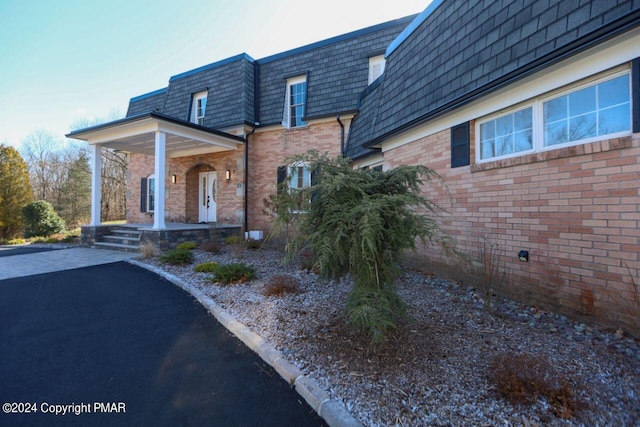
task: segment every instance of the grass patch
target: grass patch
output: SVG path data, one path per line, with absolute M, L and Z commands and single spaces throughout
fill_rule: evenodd
M 219 266 L 211 280 L 214 282 L 225 284 L 239 284 L 248 282 L 256 277 L 256 272 L 254 267 L 243 263 L 233 263 Z
M 154 257 L 156 254 L 156 247 L 153 243 L 149 242 L 145 242 L 141 244 L 140 243 L 139 249 L 140 247 L 140 253 L 143 258 L 146 259 Z
M 25 244 L 27 241 L 25 239 L 17 238 L 16 239 L 12 239 L 5 242 L 8 245 L 18 245 Z
M 241 236 L 233 235 L 234 236 L 229 236 L 225 238 L 225 244 L 229 246 L 234 254 L 238 259 L 242 259 L 244 250 L 246 246 L 244 241 Z

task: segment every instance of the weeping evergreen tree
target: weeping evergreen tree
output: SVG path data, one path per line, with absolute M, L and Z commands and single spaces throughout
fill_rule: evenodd
M 290 198 L 308 201 L 308 207 L 300 217 L 298 234 L 287 246 L 290 258 L 307 249 L 312 255 L 316 267 L 324 279 L 335 279 L 350 273 L 355 285 L 348 297 L 346 309 L 349 321 L 357 329 L 369 334 L 373 342 L 379 341 L 390 328 L 395 328 L 399 319 L 406 315 L 405 305 L 395 290 L 394 281 L 400 275 L 399 262 L 404 249 L 415 249 L 416 239 L 436 241 L 441 239 L 441 233 L 434 217 L 438 206 L 421 195 L 421 186 L 438 176 L 425 166 L 402 166 L 386 171 L 353 169 L 345 158 L 331 159 L 315 151 L 292 160 L 308 166 L 313 172 L 313 185 L 309 189 L 281 191 L 279 199 L 284 206 L 291 205 L 282 195 L 290 194 Z M 275 221 L 291 220 L 286 214 Z

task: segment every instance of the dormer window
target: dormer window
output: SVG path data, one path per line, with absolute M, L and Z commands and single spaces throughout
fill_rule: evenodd
M 204 126 L 204 122 L 206 107 L 208 92 L 204 90 L 203 92 L 195 93 L 192 98 L 191 114 L 190 121 L 193 123 Z
M 368 83 L 369 85 L 375 81 L 379 77 L 383 74 L 385 67 L 385 63 L 386 61 L 384 55 L 377 55 L 379 56 L 369 57 L 369 68 Z
M 307 87 L 306 76 L 300 76 L 287 80 L 286 92 L 284 108 L 283 122 L 283 126 L 289 128 L 303 126 L 307 124 L 301 119 L 305 116 L 305 111 Z

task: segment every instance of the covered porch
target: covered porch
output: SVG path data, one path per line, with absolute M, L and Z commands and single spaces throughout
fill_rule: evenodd
M 225 155 L 225 151 L 232 154 L 242 148 L 245 141 L 240 137 L 156 113 L 147 113 L 141 115 L 127 118 L 72 132 L 66 137 L 87 141 L 91 149 L 91 222 L 83 228 L 83 241 L 95 241 L 112 227 L 104 227 L 101 221 L 101 187 L 102 149 L 107 148 L 130 154 L 140 154 L 153 157 L 153 166 L 154 186 L 148 189 L 149 199 L 153 198 L 153 212 L 148 216 L 153 218 L 153 222 L 148 224 L 130 224 L 119 227 L 136 228 L 146 233 L 161 232 L 177 234 L 190 230 L 197 230 L 204 236 L 203 230 L 219 228 L 209 225 L 187 224 L 182 221 L 176 222 L 168 222 L 167 202 L 171 196 L 166 183 L 175 182 L 175 174 L 170 178 L 167 165 L 171 161 L 177 161 L 183 158 L 205 155 Z M 159 237 L 151 240 L 163 241 L 168 240 Z M 231 227 L 240 231 L 241 225 Z M 128 179 L 127 187 L 129 192 L 131 183 Z
M 83 246 L 89 247 L 115 249 L 133 252 L 138 252 L 141 245 L 150 243 L 161 250 L 173 249 L 183 242 L 193 242 L 199 245 L 210 242 L 216 242 L 223 243 L 226 238 L 233 235 L 241 235 L 242 227 L 238 225 L 204 224 L 195 224 L 168 222 L 163 230 L 154 229 L 151 224 L 102 224 L 97 226 L 87 225 L 82 227 L 81 241 Z

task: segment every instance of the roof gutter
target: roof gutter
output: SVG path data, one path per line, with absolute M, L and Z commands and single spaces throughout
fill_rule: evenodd
M 336 115 L 336 119 L 341 128 L 340 135 L 340 152 L 342 157 L 346 156 L 345 155 L 345 130 L 344 125 L 340 118 L 340 114 Z

